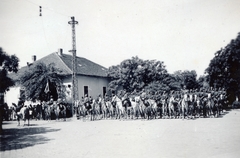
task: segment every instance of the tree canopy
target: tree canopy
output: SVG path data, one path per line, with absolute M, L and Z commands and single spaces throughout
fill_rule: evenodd
M 184 84 L 186 87 L 186 89 L 195 89 L 199 87 L 197 80 L 197 74 L 195 70 L 190 70 L 192 71 L 187 70 L 183 71 L 179 70 L 180 71 L 176 71 L 173 75 L 177 81 L 181 86 L 182 88 Z
M 119 86 L 128 92 L 140 91 L 145 88 L 149 92 L 154 93 L 164 91 L 179 90 L 185 85 L 190 89 L 194 89 L 198 87 L 198 83 L 196 79 L 197 76 L 196 71 L 192 70 L 193 71 L 178 71 L 173 74 L 169 74 L 166 69 L 166 67 L 162 61 L 150 60 L 143 60 L 137 57 L 131 57 L 133 58 L 122 61 L 119 65 L 109 67 L 108 75 L 111 79 L 109 86 L 111 90 L 116 90 Z
M 206 72 L 208 75 L 209 83 L 211 87 L 220 88 L 225 88 L 227 92 L 229 99 L 230 102 L 233 102 L 236 96 L 240 94 L 240 65 L 240 33 L 238 33 L 238 35 L 236 39 L 232 40 L 231 41 L 225 48 L 220 50 L 215 53 L 215 57 L 211 60 L 209 65 L 207 69 L 206 68 Z
M 19 60 L 17 56 L 15 55 L 9 55 L 5 52 L 4 52 L 2 48 L 0 46 L 0 92 L 2 93 L 8 90 L 8 88 L 14 85 L 14 81 L 12 81 L 12 79 L 7 76 L 8 74 L 9 73 L 14 72 L 15 74 L 18 70 L 18 66 Z
M 162 61 L 150 60 L 144 60 L 140 59 L 137 57 L 132 57 L 132 59 L 128 59 L 121 62 L 120 65 L 114 66 L 109 67 L 108 75 L 112 80 L 109 85 L 110 85 L 110 89 L 114 90 L 118 88 L 120 86 L 128 92 L 138 91 L 140 90 L 154 81 L 158 81 L 163 79 L 167 73 L 165 66 Z
M 40 62 L 41 63 L 37 63 L 30 66 L 28 68 L 20 77 L 20 81 L 21 85 L 25 88 L 25 92 L 26 96 L 25 96 L 27 100 L 47 100 L 48 98 L 47 94 L 44 91 L 48 82 L 49 85 L 49 95 L 51 95 L 55 98 L 53 99 L 57 99 L 57 87 L 61 87 L 62 83 L 61 79 L 59 75 L 60 70 L 56 68 L 54 64 L 53 63 L 48 65 L 45 64 Z

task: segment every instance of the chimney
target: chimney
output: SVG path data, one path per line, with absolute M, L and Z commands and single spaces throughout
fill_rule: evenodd
M 61 56 L 63 55 L 63 49 L 61 47 L 58 51 L 58 55 Z
M 33 55 L 32 58 L 32 62 L 35 62 L 36 60 L 36 55 Z

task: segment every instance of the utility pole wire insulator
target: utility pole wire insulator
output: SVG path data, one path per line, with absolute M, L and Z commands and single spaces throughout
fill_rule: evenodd
M 39 10 L 40 12 L 39 16 L 42 16 L 42 8 L 43 7 L 39 6 Z

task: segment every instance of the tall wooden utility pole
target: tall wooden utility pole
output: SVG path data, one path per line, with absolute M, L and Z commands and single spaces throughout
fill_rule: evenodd
M 72 50 L 69 51 L 72 52 L 72 97 L 73 101 L 72 108 L 72 115 L 73 113 L 73 108 L 75 103 L 78 99 L 78 84 L 76 76 L 77 71 L 76 54 L 76 43 L 75 28 L 75 24 L 78 24 L 78 22 L 77 20 L 76 22 L 74 17 L 71 17 L 71 21 L 67 22 L 72 26 Z

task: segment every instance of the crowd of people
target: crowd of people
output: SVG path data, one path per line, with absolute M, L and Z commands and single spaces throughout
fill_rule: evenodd
M 4 105 L 4 113 L 3 120 L 8 121 L 18 120 L 19 118 L 19 116 L 17 116 L 21 113 L 21 109 L 24 107 L 27 107 L 28 111 L 28 115 L 29 119 L 40 120 L 51 120 L 55 119 L 62 118 L 66 119 L 66 117 L 71 117 L 72 113 L 71 106 L 64 101 L 65 100 L 59 99 L 56 101 L 52 100 L 54 99 L 52 97 L 49 101 L 45 101 L 39 102 L 41 101 L 30 102 L 24 101 L 20 99 L 19 100 L 17 104 L 13 103 L 11 104 L 13 105 L 8 106 L 6 102 Z M 24 116 L 20 116 L 23 118 L 24 120 Z M 56 112 L 57 110 L 58 114 Z
M 127 93 L 126 91 L 123 91 L 117 95 L 114 92 L 111 96 L 107 95 L 103 96 L 99 95 L 98 97 L 94 99 L 86 95 L 76 102 L 75 103 L 75 107 L 76 113 L 80 116 L 92 115 L 96 115 L 100 118 L 109 117 L 107 118 L 114 117 L 119 118 L 119 115 L 126 118 L 130 115 L 133 116 L 130 118 L 169 118 L 190 117 L 194 118 L 199 117 L 204 117 L 219 116 L 228 103 L 225 89 L 220 88 L 218 89 L 209 88 L 211 89 L 201 89 L 197 90 L 185 89 L 178 91 L 171 91 L 167 92 L 163 91 L 157 92 L 149 92 L 144 90 L 144 89 L 140 92 Z M 116 104 L 117 100 L 121 103 Z M 105 112 L 108 115 L 103 116 Z
M 49 101 L 29 103 L 19 100 L 18 104 L 13 104 L 9 107 L 5 102 L 4 107 L 4 120 L 14 120 L 18 119 L 18 114 L 23 106 L 27 106 L 29 111 L 29 118 L 37 120 L 43 119 L 44 120 L 49 120 L 63 118 L 70 117 L 76 114 L 79 119 L 91 116 L 91 120 L 97 119 L 118 118 L 140 118 L 144 119 L 149 118 L 180 118 L 190 117 L 195 118 L 204 117 L 219 116 L 223 110 L 228 104 L 227 98 L 225 90 L 221 88 L 217 89 L 209 88 L 211 89 L 196 89 L 192 90 L 183 89 L 179 91 L 170 91 L 168 92 L 164 91 L 154 92 L 143 90 L 140 92 L 135 92 L 129 93 L 124 90 L 117 94 L 107 95 L 102 96 L 101 94 L 95 98 L 87 95 L 87 94 L 79 100 L 75 101 L 73 110 L 71 104 L 67 104 L 65 100 L 61 99 L 54 101 L 52 97 Z

